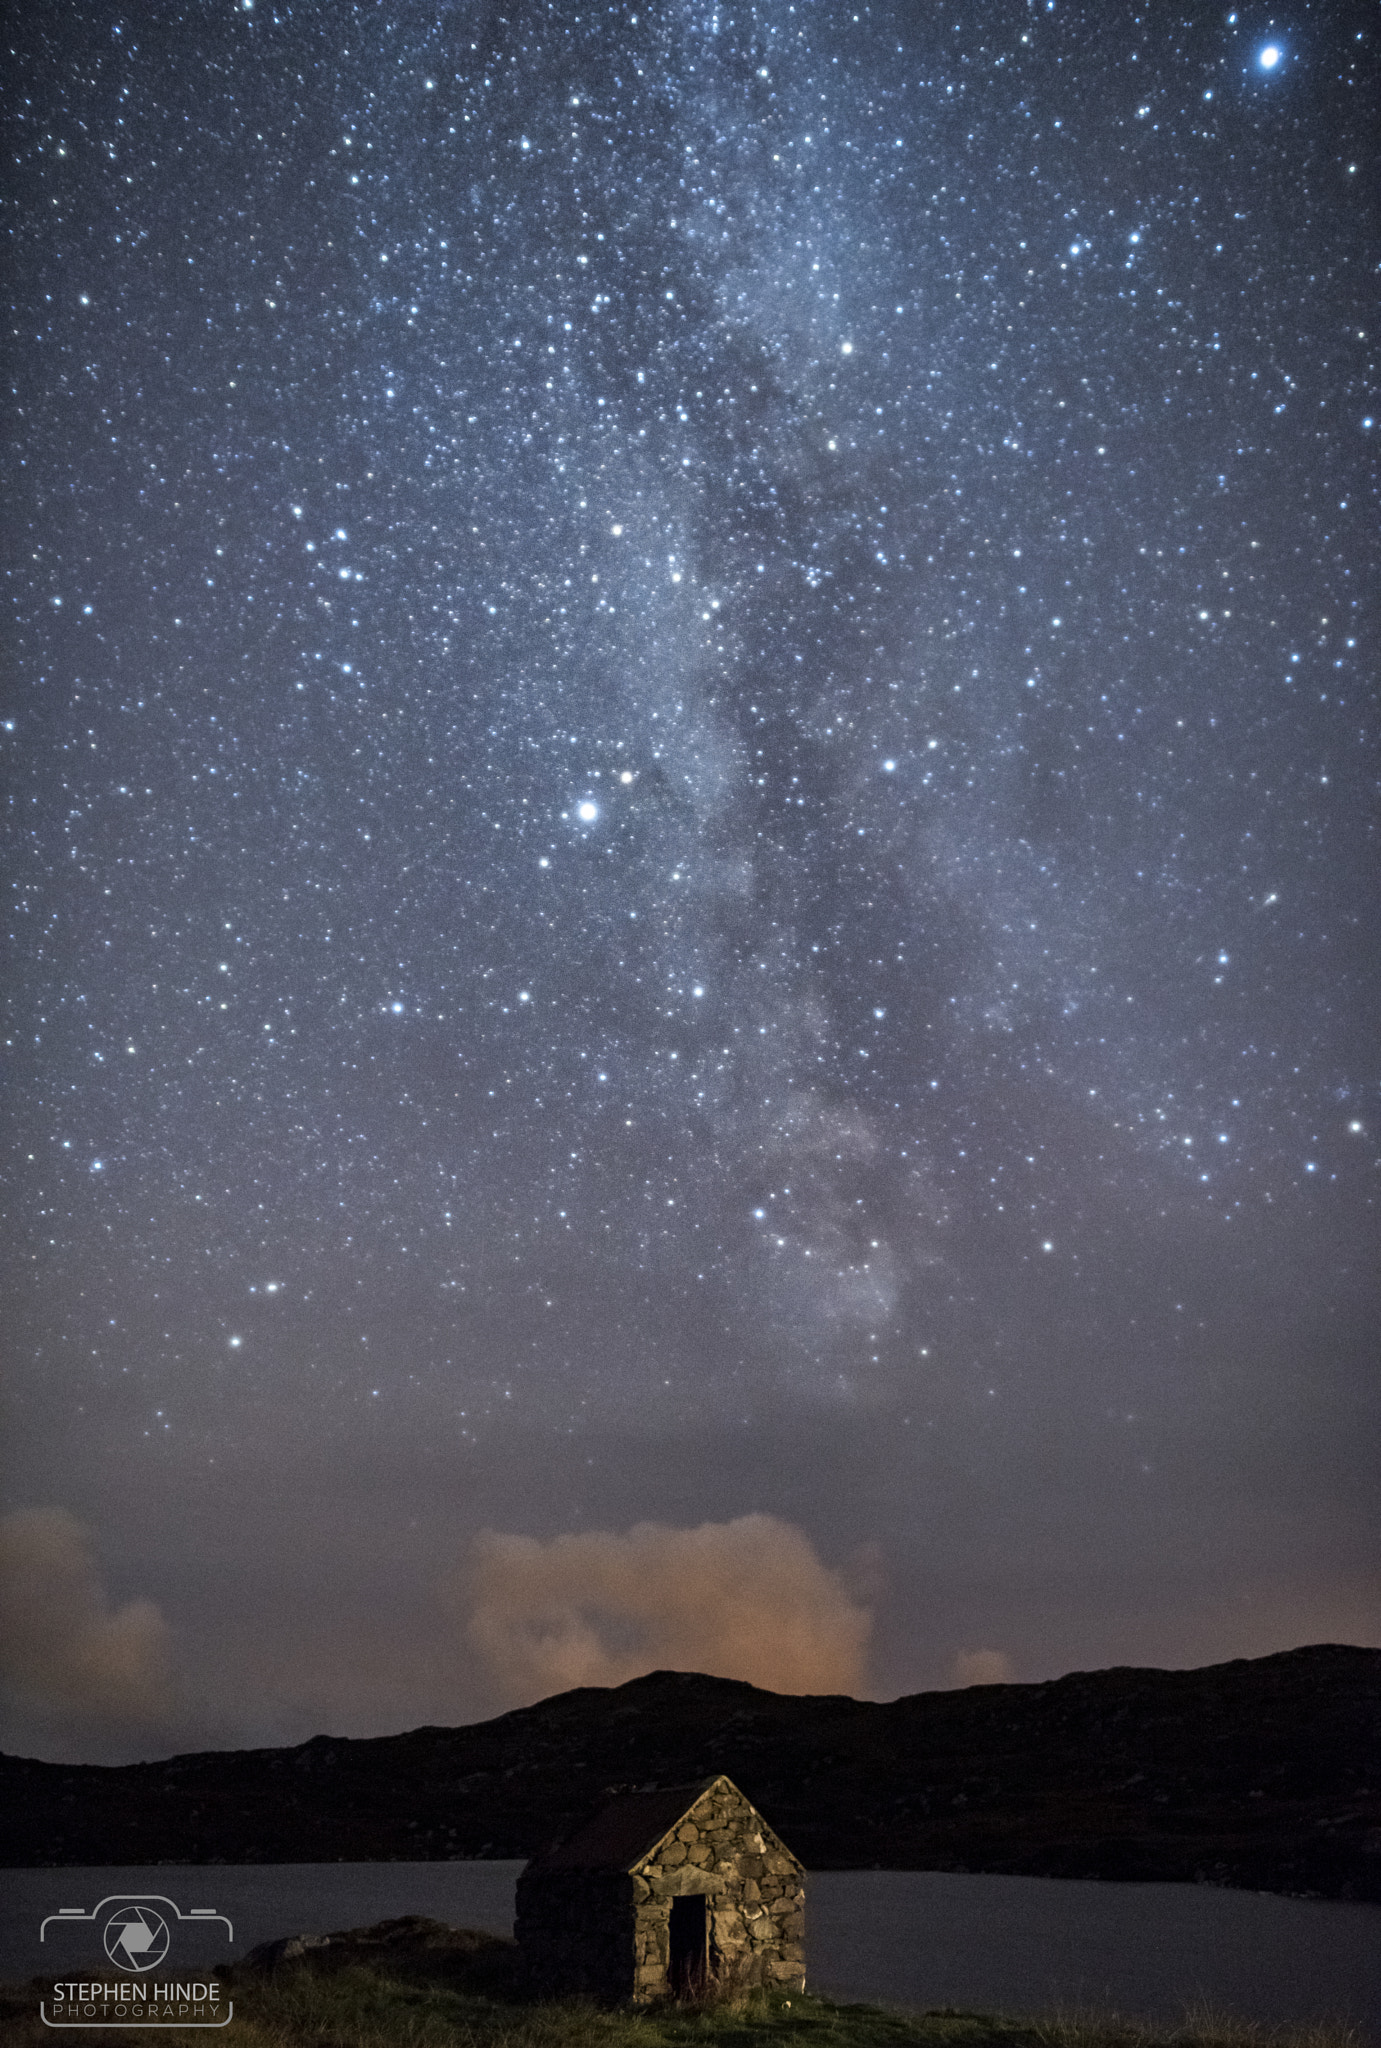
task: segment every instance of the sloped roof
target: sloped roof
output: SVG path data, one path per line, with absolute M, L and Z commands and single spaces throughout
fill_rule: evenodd
M 713 1786 L 723 1784 L 756 1815 L 750 1801 L 726 1778 L 718 1774 L 695 1783 L 622 1795 L 609 1803 L 571 1837 L 532 1859 L 528 1866 L 528 1874 L 564 1871 L 628 1872 L 637 1868 Z M 777 1842 L 774 1832 L 757 1816 L 765 1834 Z

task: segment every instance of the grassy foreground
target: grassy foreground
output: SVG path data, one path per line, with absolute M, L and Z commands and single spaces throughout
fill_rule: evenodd
M 946 2010 L 917 2014 L 798 1995 L 790 1999 L 757 1993 L 741 2004 L 666 2005 L 638 2012 L 603 2008 L 583 1999 L 541 2003 L 525 1997 L 516 1973 L 513 1944 L 412 1921 L 333 1938 L 330 1951 L 300 1960 L 254 1961 L 214 1972 L 235 2010 L 228 2027 L 195 2035 L 177 2029 L 182 2043 L 224 2041 L 228 2048 L 1364 2048 L 1359 2034 L 1340 2027 L 1270 2030 L 1193 2012 L 1173 2027 L 1074 2012 L 1033 2020 Z M 38 2014 L 46 1980 L 0 1987 L 0 2038 L 11 2048 L 51 2048 L 56 2036 Z M 84 2026 L 81 2042 L 131 2045 L 134 2028 Z M 158 2036 L 141 2028 L 137 2037 L 147 2044 Z M 417 1939 L 424 1925 L 436 1934 Z
M 1189 2015 L 1181 2025 L 1158 2027 L 1110 2016 L 1072 2014 L 1032 2021 L 950 2011 L 908 2015 L 865 2005 L 841 2005 L 810 1995 L 787 2002 L 772 1999 L 733 2013 L 689 2012 L 671 2008 L 636 2014 L 575 2002 L 514 2006 L 435 1986 L 408 1984 L 360 1967 L 324 1978 L 309 1970 L 293 1972 L 291 1978 L 251 1986 L 231 1981 L 235 2017 L 222 2032 L 204 2036 L 247 2048 L 1361 2048 L 1359 2037 L 1347 2029 L 1266 2030 L 1208 2015 Z M 33 1987 L 0 1986 L 0 2037 L 15 2048 L 50 2048 L 56 2035 L 40 2021 Z M 83 2029 L 84 2042 L 130 2043 L 132 2028 Z

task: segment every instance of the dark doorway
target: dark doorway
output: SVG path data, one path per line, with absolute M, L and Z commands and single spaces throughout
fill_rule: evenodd
M 689 1895 L 672 1899 L 669 1929 L 669 1959 L 668 1978 L 671 1991 L 677 1997 L 693 1996 L 704 1988 L 708 1970 L 708 1928 L 705 1896 Z

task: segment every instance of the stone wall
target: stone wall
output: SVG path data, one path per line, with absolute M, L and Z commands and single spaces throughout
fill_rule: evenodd
M 516 1931 L 534 1986 L 553 1995 L 579 1991 L 603 1999 L 647 2003 L 669 1995 L 670 1925 L 673 1900 L 691 1893 L 706 1896 L 709 1974 L 727 1993 L 759 1986 L 788 1991 L 804 1987 L 804 1872 L 747 1805 L 722 1783 L 705 1792 L 673 1831 L 630 1875 L 566 1870 L 526 1873 L 518 1879 Z
M 667 1994 L 671 1901 L 679 1895 L 701 1891 L 707 1895 L 710 1971 L 726 1989 L 760 1985 L 785 1990 L 804 1988 L 804 1889 L 802 1868 L 763 1828 L 753 1810 L 718 1785 L 702 1796 L 668 1840 L 640 1865 L 632 1880 L 636 1914 L 634 1999 L 641 2003 Z
M 532 1987 L 549 1996 L 584 1994 L 603 2000 L 625 2002 L 633 1996 L 635 1939 L 634 1881 L 629 1875 L 564 1871 L 529 1877 L 526 1871 L 518 1879 L 514 1930 Z

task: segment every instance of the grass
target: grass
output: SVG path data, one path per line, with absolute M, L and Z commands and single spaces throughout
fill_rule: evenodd
M 337 1952 L 265 1969 L 243 1963 L 215 1973 L 234 2005 L 234 2019 L 223 2031 L 198 2037 L 235 2048 L 1364 2048 L 1359 2034 L 1346 2028 L 1266 2029 L 1200 2012 L 1171 2027 L 1078 2012 L 1026 2020 L 954 2011 L 915 2014 L 797 1994 L 790 1998 L 759 1993 L 731 2006 L 669 2004 L 641 2011 L 602 2008 L 589 2001 L 540 2002 L 525 1997 L 515 1971 L 513 1944 L 482 1936 L 456 1941 L 378 1938 L 375 1930 Z M 38 2004 L 49 1983 L 36 1979 L 29 1986 L 0 1986 L 0 2038 L 15 2048 L 51 2048 L 55 2037 L 39 2016 Z M 82 2042 L 131 2045 L 132 2028 L 83 2029 Z

